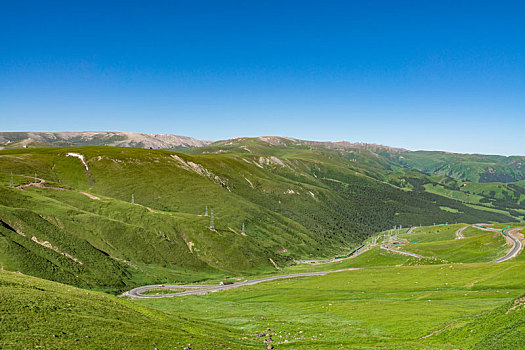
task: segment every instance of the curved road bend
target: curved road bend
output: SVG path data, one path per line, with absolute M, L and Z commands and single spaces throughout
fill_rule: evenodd
M 149 285 L 135 288 L 123 294 L 123 296 L 129 296 L 133 298 L 160 298 L 193 295 L 200 295 L 212 292 L 236 288 L 244 286 L 254 285 L 259 283 L 281 279 L 301 277 L 312 276 L 321 276 L 332 273 L 345 271 L 360 270 L 360 268 L 349 268 L 344 269 L 316 272 L 311 272 L 274 276 L 258 279 L 245 281 L 228 285 Z M 186 289 L 196 289 L 171 294 L 151 295 L 143 295 L 143 293 L 151 289 L 177 289 L 175 288 Z
M 517 238 L 511 234 L 518 233 L 523 229 L 525 228 L 525 227 L 517 227 L 519 228 L 508 229 L 504 231 L 507 235 L 513 242 L 513 246 L 509 252 L 504 256 L 500 258 L 490 262 L 491 263 L 498 263 L 506 261 L 515 257 L 519 254 L 523 246 L 521 241 Z
M 415 226 L 413 226 L 411 227 L 410 228 L 406 233 L 403 234 L 411 234 L 417 227 Z
M 496 231 L 500 231 L 500 230 L 488 227 L 483 227 L 491 224 L 486 224 L 480 223 L 482 224 L 475 224 L 471 226 L 479 230 L 492 232 Z
M 350 256 L 338 258 L 323 259 L 309 260 L 298 260 L 294 263 L 299 264 L 313 264 L 311 265 L 319 264 L 323 264 L 341 261 L 344 260 L 357 257 L 358 256 L 365 252 L 370 248 L 370 244 L 368 244 L 356 250 L 353 254 L 350 255 Z
M 468 225 L 466 226 L 465 226 L 461 228 L 456 231 L 456 238 L 454 239 L 463 239 L 465 238 L 462 233 L 463 231 L 469 227 L 473 226 L 472 225 Z
M 138 287 L 131 290 L 123 294 L 135 298 L 160 298 L 191 295 L 200 295 L 213 292 L 241 287 L 279 279 L 312 276 L 321 276 L 331 273 L 354 270 L 358 270 L 361 268 L 348 268 L 344 269 L 316 272 L 312 272 L 275 276 L 236 283 L 229 285 L 153 285 Z M 515 257 L 519 254 L 523 247 L 522 241 L 512 235 L 525 229 L 525 227 L 518 227 L 504 231 L 513 242 L 513 248 L 504 256 L 489 263 L 498 263 L 506 261 Z M 151 289 L 177 289 L 175 288 L 186 289 L 195 289 L 177 293 L 158 295 L 142 295 L 141 293 L 145 292 Z M 390 248 L 386 245 L 381 245 L 380 248 L 396 253 L 419 258 L 424 258 L 420 255 Z M 459 229 L 456 233 L 457 239 L 464 238 L 461 232 L 471 225 Z

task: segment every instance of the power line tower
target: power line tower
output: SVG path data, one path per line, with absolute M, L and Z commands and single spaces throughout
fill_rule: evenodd
M 245 232 L 245 225 L 243 221 L 242 226 L 242 233 L 244 236 Z
M 210 229 L 214 230 L 212 229 L 214 229 L 213 213 L 213 209 L 211 209 L 210 224 Z
M 205 215 L 206 216 L 208 216 L 208 206 L 206 206 Z
M 37 172 L 35 171 L 34 179 L 34 183 L 37 183 Z
M 132 194 L 131 200 L 131 204 L 132 204 L 136 203 L 134 201 L 134 194 Z
M 14 187 L 13 174 L 13 172 L 11 172 L 10 185 L 10 187 Z

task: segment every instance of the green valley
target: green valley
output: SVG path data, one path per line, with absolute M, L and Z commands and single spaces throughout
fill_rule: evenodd
M 524 227 L 523 189 L 517 184 L 480 182 L 459 178 L 393 160 L 393 154 L 405 154 L 403 150 L 364 144 L 322 143 L 273 137 L 230 139 L 195 148 L 163 150 L 91 146 L 0 150 L 0 288 L 2 292 L 1 347 L 83 348 L 234 349 L 268 348 L 311 349 L 381 348 L 404 349 L 480 348 L 486 341 L 494 348 L 519 349 L 524 343 L 514 335 L 523 331 L 520 321 L 524 256 L 520 255 L 502 263 L 489 263 L 509 252 L 512 243 L 501 232 L 502 227 Z M 168 294 L 191 291 L 185 285 L 218 285 L 220 281 L 230 281 L 236 286 L 212 293 L 164 298 Z M 142 294 L 150 299 L 115 296 L 145 284 L 156 286 Z M 461 230 L 465 238 L 457 239 L 456 231 L 477 222 L 501 230 L 485 231 L 472 227 Z M 271 281 L 274 276 L 328 271 L 339 270 L 322 276 L 295 276 Z M 473 316 L 501 330 L 497 333 L 470 323 Z M 243 281 L 270 278 L 253 286 Z M 506 331 L 506 321 L 516 326 L 516 332 Z M 357 257 L 348 254 L 362 246 Z M 296 263 L 308 259 L 321 263 Z M 465 338 L 466 329 L 477 329 Z

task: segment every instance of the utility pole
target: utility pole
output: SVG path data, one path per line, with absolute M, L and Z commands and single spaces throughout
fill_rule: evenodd
M 214 230 L 212 229 L 214 229 L 213 214 L 213 209 L 211 209 L 210 224 L 210 229 Z
M 35 171 L 34 179 L 34 183 L 37 183 L 37 172 Z
M 245 232 L 245 225 L 243 221 L 242 226 L 242 233 L 244 236 Z
M 205 215 L 206 216 L 208 216 L 208 206 L 206 206 Z
M 12 170 L 11 172 L 10 185 L 12 187 L 14 187 L 13 174 Z
M 136 203 L 134 201 L 134 194 L 132 194 L 131 200 L 131 204 L 132 204 Z

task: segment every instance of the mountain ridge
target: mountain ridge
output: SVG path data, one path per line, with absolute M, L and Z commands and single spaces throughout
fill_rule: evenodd
M 65 131 L 63 132 L 0 132 L 0 149 L 13 148 L 34 148 L 49 147 L 72 146 L 114 146 L 144 148 L 166 149 L 196 147 L 206 146 L 214 141 L 206 140 L 201 140 L 185 136 L 170 134 L 151 134 L 134 132 L 118 131 Z
M 429 175 L 441 175 L 460 180 L 479 182 L 494 182 L 511 183 L 525 181 L 525 156 L 511 156 L 455 153 L 440 151 L 415 151 L 377 144 L 343 141 L 311 141 L 279 136 L 239 137 L 219 141 L 201 140 L 185 136 L 169 134 L 152 134 L 117 131 L 66 131 L 64 132 L 0 132 L 0 149 L 35 148 L 83 146 L 101 146 L 164 149 L 177 149 L 184 153 L 239 153 L 268 154 L 278 149 L 290 149 L 334 152 L 354 162 L 359 162 L 364 152 L 374 156 L 379 167 L 390 169 L 392 165 L 417 170 Z M 375 162 L 369 158 L 367 162 Z

